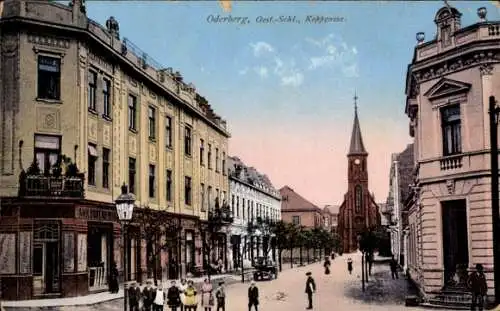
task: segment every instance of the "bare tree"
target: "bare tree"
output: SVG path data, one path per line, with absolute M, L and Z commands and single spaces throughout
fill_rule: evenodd
M 179 217 L 165 211 L 153 209 L 148 206 L 144 206 L 134 213 L 134 222 L 140 226 L 140 231 L 139 236 L 146 241 L 146 250 L 148 266 L 148 277 L 153 277 L 155 286 L 157 284 L 158 276 L 158 272 L 161 272 L 161 262 L 160 257 L 162 251 L 177 247 L 179 234 L 182 229 L 181 222 Z

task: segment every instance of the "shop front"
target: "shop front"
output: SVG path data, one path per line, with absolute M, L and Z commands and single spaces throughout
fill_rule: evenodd
M 2 199 L 0 230 L 0 271 L 2 300 L 16 300 L 67 297 L 85 295 L 91 292 L 107 290 L 108 275 L 113 260 L 119 264 L 120 225 L 116 222 L 116 212 L 113 206 L 104 206 L 78 200 L 70 200 L 50 201 L 42 199 L 29 199 Z

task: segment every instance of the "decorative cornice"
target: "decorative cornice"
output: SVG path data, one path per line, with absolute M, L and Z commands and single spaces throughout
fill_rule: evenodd
M 497 49 L 491 49 L 489 50 L 472 52 L 465 55 L 458 56 L 452 59 L 442 61 L 436 64 L 420 69 L 414 71 L 413 76 L 418 84 L 444 76 L 452 73 L 479 65 L 484 66 L 482 65 L 492 66 L 493 63 L 500 63 L 500 51 Z
M 484 63 L 479 66 L 480 74 L 481 76 L 488 75 L 492 75 L 494 67 L 492 63 Z

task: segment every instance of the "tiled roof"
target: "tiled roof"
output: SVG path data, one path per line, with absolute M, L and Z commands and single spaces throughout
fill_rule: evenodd
M 318 207 L 309 201 L 304 198 L 293 190 L 293 189 L 288 186 L 284 186 L 279 190 L 282 198 L 282 211 L 291 210 L 315 211 L 321 212 L 322 210 Z
M 227 161 L 228 165 L 229 175 L 230 176 L 241 181 L 259 188 L 262 187 L 263 192 L 272 192 L 272 195 L 279 196 L 279 191 L 275 188 L 267 175 L 259 173 L 254 167 L 247 167 L 244 163 L 240 158 L 234 156 L 232 157 L 228 157 Z
M 332 214 L 339 214 L 339 212 L 340 206 L 338 205 L 325 205 L 324 208 L 324 210 L 330 212 Z

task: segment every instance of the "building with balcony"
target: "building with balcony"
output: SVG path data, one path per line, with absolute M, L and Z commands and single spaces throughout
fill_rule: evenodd
M 403 152 L 399 153 L 395 153 L 391 155 L 391 164 L 389 176 L 389 191 L 387 199 L 387 208 L 389 215 L 389 222 L 388 227 L 390 232 L 391 248 L 392 255 L 398 260 L 400 265 L 406 269 L 406 266 L 407 236 L 404 229 L 407 225 L 407 214 L 405 213 L 404 204 L 410 192 L 410 185 L 413 180 L 413 170 L 414 166 L 413 155 L 413 144 L 409 144 Z
M 128 230 L 129 238 L 122 242 L 114 201 L 121 194 L 120 187 L 124 182 L 137 199 L 135 213 L 140 213 L 143 205 L 167 213 L 181 222 L 177 246 L 162 252 L 156 264 L 160 271 L 174 263 L 177 268 L 164 277 L 176 278 L 203 264 L 202 229 L 217 200 L 224 206 L 229 188 L 226 163 L 229 135 L 225 122 L 197 92 L 192 84 L 185 83 L 180 73 L 160 66 L 127 39 L 120 38 L 118 22 L 111 16 L 103 27 L 86 16 L 84 1 L 74 0 L 69 6 L 54 2 L 5 0 L 0 2 L 1 56 L 1 136 L 0 189 L 1 206 L 0 237 L 0 271 L 2 299 L 22 299 L 76 296 L 107 289 L 107 278 L 111 264 L 116 261 L 120 273 L 127 264 L 129 273 L 124 279 L 143 281 L 149 265 L 145 242 L 140 236 L 141 227 L 132 222 Z M 124 246 L 130 259 L 124 264 L 120 253 Z
M 493 295 L 493 260 L 490 171 L 490 129 L 488 123 L 488 100 L 490 96 L 500 97 L 500 21 L 487 21 L 485 8 L 478 9 L 479 22 L 465 27 L 461 26 L 461 13 L 453 7 L 445 6 L 437 11 L 434 20 L 436 27 L 436 35 L 426 42 L 423 33 L 418 33 L 412 61 L 408 68 L 406 82 L 406 113 L 410 120 L 410 134 L 414 141 L 415 166 L 411 197 L 407 200 L 409 245 L 408 265 L 411 276 L 427 299 L 434 299 L 437 295 L 450 289 L 454 291 L 464 288 L 467 273 L 478 263 L 484 264 L 488 287 L 488 295 Z
M 271 223 L 281 220 L 281 196 L 267 176 L 258 172 L 255 168 L 246 166 L 243 161 L 236 157 L 228 157 L 230 192 L 230 206 L 234 217 L 234 221 L 230 228 L 230 249 L 228 253 L 229 262 L 232 269 L 240 268 L 242 263 L 246 261 L 252 262 L 255 257 L 263 256 L 276 258 L 276 250 L 274 240 L 269 231 Z

